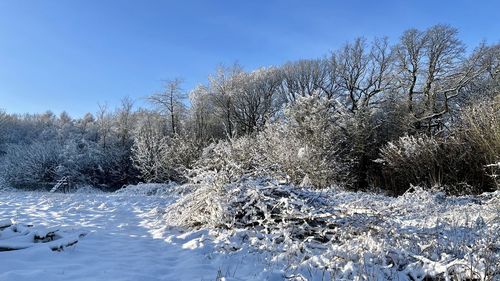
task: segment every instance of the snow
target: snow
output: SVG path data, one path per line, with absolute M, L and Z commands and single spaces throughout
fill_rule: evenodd
M 80 240 L 76 245 L 61 252 L 53 252 L 47 247 L 35 247 L 17 251 L 0 252 L 0 280 L 176 280 L 188 280 L 215 279 L 220 263 L 214 263 L 206 258 L 204 249 L 199 250 L 183 249 L 181 245 L 166 242 L 161 239 L 154 239 L 145 226 L 147 218 L 143 216 L 150 210 L 169 204 L 170 199 L 151 197 L 129 197 L 95 194 L 90 195 L 78 194 L 52 194 L 42 193 L 8 192 L 0 194 L 0 218 L 12 218 L 19 223 L 31 224 L 35 226 L 56 227 L 69 231 L 88 231 L 88 235 Z M 189 242 L 179 238 L 178 241 Z M 198 237 L 188 237 L 193 240 Z
M 122 188 L 115 192 L 122 195 L 133 196 L 172 196 L 176 194 L 179 190 L 186 189 L 187 185 L 179 186 L 173 182 L 167 183 L 150 183 L 134 185 L 129 185 Z
M 8 226 L 12 225 L 12 220 L 10 219 L 2 219 L 4 220 L 0 220 L 0 228 L 8 227 Z
M 42 235 L 55 230 L 77 239 L 77 243 L 58 252 L 41 243 L 21 250 L 0 252 L 0 280 L 282 280 L 286 278 L 290 280 L 383 280 L 393 278 L 401 280 L 421 280 L 426 276 L 436 276 L 444 274 L 467 276 L 463 264 L 472 265 L 479 274 L 499 261 L 500 247 L 498 240 L 500 221 L 500 192 L 466 197 L 447 197 L 439 193 L 419 191 L 396 198 L 366 193 L 316 191 L 302 191 L 297 198 L 281 198 L 279 202 L 287 212 L 294 206 L 306 204 L 299 200 L 304 193 L 314 198 L 315 206 L 323 206 L 317 215 L 337 225 L 336 239 L 325 243 L 305 239 L 301 241 L 283 233 L 257 231 L 247 228 L 220 229 L 207 227 L 189 230 L 171 226 L 165 213 L 169 206 L 184 196 L 180 187 L 169 186 L 174 192 L 169 195 L 165 186 L 152 185 L 143 195 L 136 194 L 138 187 L 128 187 L 118 193 L 94 193 L 56 194 L 33 192 L 0 191 L 0 226 L 23 225 L 29 233 Z M 7 241 L 7 233 L 0 232 L 0 243 Z M 260 189 L 256 184 L 248 193 L 255 194 Z M 483 252 L 490 248 L 489 256 Z M 331 215 L 326 219 L 325 212 Z

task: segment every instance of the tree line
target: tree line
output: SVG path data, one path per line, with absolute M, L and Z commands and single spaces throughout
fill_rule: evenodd
M 456 193 L 478 192 L 496 189 L 500 162 L 500 45 L 483 43 L 469 51 L 458 36 L 458 30 L 448 25 L 437 25 L 424 30 L 408 29 L 392 44 L 387 37 L 369 41 L 360 37 L 319 59 L 293 61 L 280 66 L 246 71 L 238 64 L 218 67 L 206 82 L 189 91 L 184 90 L 181 78 L 164 81 L 163 90 L 148 96 L 151 108 L 136 108 L 128 97 L 113 111 L 102 105 L 98 112 L 75 119 L 64 113 L 59 116 L 50 113 L 27 115 L 0 114 L 0 153 L 1 177 L 5 183 L 16 187 L 38 186 L 68 175 L 77 184 L 91 184 L 113 189 L 125 184 L 139 182 L 189 181 L 204 170 L 226 175 L 227 182 L 246 175 L 271 177 L 291 183 L 309 185 L 320 188 L 336 185 L 355 190 L 381 189 L 398 194 L 405 191 L 411 185 L 435 186 Z

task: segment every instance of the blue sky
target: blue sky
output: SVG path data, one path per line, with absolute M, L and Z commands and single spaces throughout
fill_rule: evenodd
M 184 89 L 190 89 L 196 84 L 206 82 L 208 75 L 220 64 L 231 64 L 237 61 L 249 70 L 260 66 L 279 65 L 291 60 L 320 57 L 358 36 L 369 38 L 387 35 L 394 41 L 405 30 L 412 27 L 423 29 L 437 23 L 451 24 L 460 30 L 460 37 L 471 48 L 486 39 L 490 43 L 500 40 L 500 1 L 426 1 L 312 1 L 285 0 L 231 1 L 202 1 L 186 0 L 174 1 L 63 0 L 0 0 L 0 108 L 13 113 L 53 111 L 58 113 L 64 110 L 77 117 L 87 112 L 95 112 L 99 103 L 107 103 L 113 108 L 125 95 L 138 100 L 160 89 L 162 79 L 181 77 L 185 79 Z

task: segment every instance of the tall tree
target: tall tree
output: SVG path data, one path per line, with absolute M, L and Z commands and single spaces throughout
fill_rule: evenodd
M 485 71 L 485 67 L 480 66 L 485 50 L 480 48 L 467 57 L 465 53 L 465 46 L 458 38 L 458 30 L 448 25 L 435 25 L 424 31 L 419 31 L 415 29 L 411 29 L 405 32 L 396 48 L 399 87 L 403 93 L 407 95 L 408 108 L 414 119 L 416 128 L 430 132 L 439 132 L 445 124 L 444 115 L 450 111 L 452 101 L 459 96 L 470 82 Z
M 224 124 L 227 137 L 231 138 L 236 135 L 234 120 L 234 96 L 243 89 L 241 83 L 244 73 L 242 67 L 236 63 L 231 67 L 219 66 L 214 76 L 209 76 L 210 86 L 210 93 L 218 115 L 222 119 L 222 123 Z
M 151 102 L 157 106 L 161 112 L 168 115 L 170 119 L 171 131 L 172 135 L 179 133 L 180 121 L 180 115 L 185 108 L 184 101 L 187 97 L 187 96 L 181 86 L 184 81 L 180 78 L 176 78 L 171 80 L 166 80 L 164 86 L 164 90 L 149 97 L 150 102 Z
M 276 68 L 262 68 L 249 73 L 244 74 L 240 80 L 242 89 L 235 94 L 234 99 L 234 114 L 236 121 L 243 133 L 251 133 L 255 131 L 260 131 L 265 125 L 269 118 L 273 116 L 279 105 L 275 103 L 277 96 L 279 87 L 282 81 L 280 73 Z
M 318 91 L 325 89 L 326 87 L 328 73 L 327 70 L 327 63 L 323 60 L 316 59 L 312 60 L 301 60 L 294 62 L 290 62 L 281 67 L 282 72 L 283 82 L 280 89 L 289 102 L 295 102 L 300 97 L 306 97 L 314 95 Z
M 208 86 L 197 86 L 190 94 L 190 100 L 191 102 L 189 123 L 192 135 L 195 139 L 196 143 L 206 145 L 209 141 L 224 138 L 224 129 L 215 111 L 216 107 L 213 102 Z

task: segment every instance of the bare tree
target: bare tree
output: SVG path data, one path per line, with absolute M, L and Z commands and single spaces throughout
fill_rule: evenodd
M 244 133 L 250 133 L 261 130 L 268 120 L 275 112 L 278 106 L 275 102 L 279 87 L 282 81 L 280 73 L 276 68 L 262 68 L 242 76 L 241 83 L 242 90 L 237 92 L 234 96 L 234 116 L 239 126 Z
M 109 138 L 112 132 L 112 115 L 108 112 L 108 108 L 107 104 L 99 104 L 99 108 L 97 114 L 97 119 L 98 133 L 100 137 L 100 141 L 103 149 L 107 149 L 108 147 Z
M 364 78 L 367 74 L 368 61 L 369 57 L 366 53 L 366 40 L 362 38 L 358 38 L 352 43 L 346 44 L 343 49 L 338 52 L 337 56 L 337 60 L 339 63 L 340 70 L 339 75 L 339 82 L 350 104 L 350 110 L 354 113 L 358 108 L 358 102 L 361 98 L 361 94 L 360 89 L 364 87 L 363 82 Z
M 215 112 L 215 106 L 211 97 L 209 88 L 205 86 L 198 86 L 190 93 L 189 97 L 191 102 L 190 113 L 190 122 L 191 130 L 197 143 L 204 144 L 212 139 L 219 139 L 224 137 L 223 133 L 223 129 L 216 113 Z
M 434 114 L 436 110 L 437 91 L 432 91 L 435 82 L 442 81 L 445 79 L 455 78 L 457 67 L 465 51 L 463 44 L 457 37 L 458 31 L 457 29 L 444 25 L 436 25 L 427 30 L 426 35 L 425 53 L 427 61 L 426 70 L 425 74 L 426 78 L 424 85 L 423 91 L 425 110 L 427 114 Z
M 234 95 L 242 90 L 242 85 L 241 81 L 244 72 L 241 66 L 235 63 L 232 67 L 228 67 L 220 66 L 217 70 L 215 75 L 209 77 L 210 85 L 210 93 L 218 115 L 222 119 L 222 123 L 224 124 L 227 136 L 231 138 L 235 135 L 234 116 Z
M 340 69 L 338 59 L 335 53 L 333 51 L 329 57 L 324 59 L 323 63 L 325 67 L 326 77 L 319 86 L 324 93 L 327 98 L 330 99 L 336 98 L 340 96 L 342 91 L 340 81 Z
M 317 91 L 322 91 L 326 86 L 328 72 L 327 71 L 327 63 L 323 60 L 318 59 L 316 60 L 300 60 L 296 62 L 291 62 L 286 64 L 281 68 L 283 73 L 283 82 L 280 89 L 283 95 L 286 96 L 288 101 L 293 103 L 300 97 L 312 96 Z
M 482 97 L 487 96 L 490 98 L 497 96 L 500 92 L 500 44 L 488 46 L 484 43 L 474 51 L 480 55 L 480 64 L 484 71 L 474 82 L 472 86 L 468 91 L 476 93 Z
M 414 98 L 418 79 L 421 74 L 423 63 L 424 50 L 427 38 L 424 33 L 416 29 L 406 30 L 400 39 L 400 43 L 396 47 L 396 65 L 398 73 L 399 81 L 400 86 L 407 95 L 407 103 L 408 109 L 411 114 L 414 114 Z
M 180 123 L 179 116 L 185 107 L 183 102 L 187 97 L 182 88 L 181 87 L 183 80 L 179 78 L 174 79 L 165 81 L 164 89 L 162 92 L 154 94 L 147 99 L 154 104 L 159 107 L 160 112 L 167 114 L 170 118 L 171 128 L 173 135 L 177 134 L 179 130 Z
M 346 44 L 336 55 L 336 61 L 338 65 L 338 79 L 339 87 L 346 99 L 351 112 L 354 113 L 360 109 L 366 109 L 374 103 L 377 95 L 391 88 L 391 73 L 393 57 L 387 38 L 379 39 L 374 40 L 369 51 L 365 39 L 359 38 L 352 43 Z
M 429 133 L 434 127 L 439 131 L 444 124 L 443 116 L 450 111 L 450 102 L 459 95 L 470 82 L 484 72 L 485 68 L 480 66 L 481 60 L 484 56 L 484 48 L 480 48 L 467 58 L 465 54 L 465 48 L 463 44 L 458 38 L 458 30 L 447 25 L 435 25 L 424 32 L 413 29 L 406 31 L 401 38 L 396 50 L 397 56 L 397 64 L 399 83 L 399 88 L 407 95 L 409 112 L 414 116 L 416 128 L 425 128 Z M 417 105 L 416 96 L 421 103 Z
M 116 126 L 118 131 L 118 135 L 122 147 L 126 147 L 131 138 L 131 132 L 134 126 L 133 114 L 133 110 L 134 102 L 128 97 L 126 97 L 121 100 L 121 107 L 118 109 L 116 121 Z

